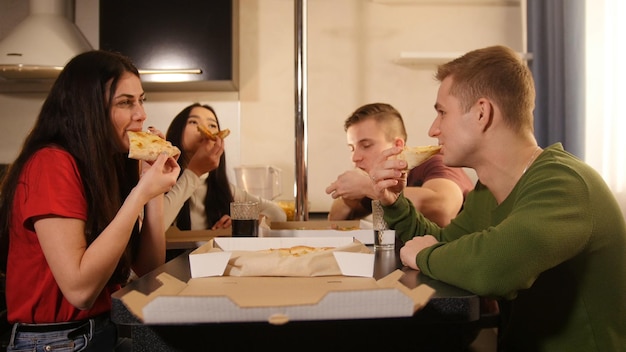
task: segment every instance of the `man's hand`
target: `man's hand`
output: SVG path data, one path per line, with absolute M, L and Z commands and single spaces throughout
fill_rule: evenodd
M 374 195 L 371 199 L 379 199 L 383 205 L 392 205 L 406 186 L 407 178 L 407 165 L 406 161 L 393 158 L 389 158 L 402 152 L 403 147 L 393 147 L 383 151 L 377 159 L 369 175 L 374 184 Z
M 421 236 L 415 237 L 405 243 L 405 244 L 400 250 L 400 257 L 402 264 L 415 270 L 419 270 L 416 261 L 416 256 L 420 251 L 433 245 L 439 243 L 437 239 L 429 234 L 425 236 Z
M 337 179 L 326 188 L 326 193 L 331 195 L 334 200 L 341 197 L 345 200 L 359 200 L 365 197 L 370 197 L 371 199 L 374 192 L 373 183 L 368 174 L 368 173 L 361 169 L 357 168 L 345 172 L 338 176 Z

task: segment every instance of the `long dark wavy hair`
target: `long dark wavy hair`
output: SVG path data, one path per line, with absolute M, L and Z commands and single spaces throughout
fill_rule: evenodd
M 210 172 L 206 180 L 207 192 L 204 203 L 209 226 L 210 227 L 224 215 L 231 213 L 229 208 L 233 198 L 226 170 L 227 171 L 225 151 L 221 156 L 218 168 Z M 168 128 L 166 135 L 166 139 L 181 150 L 181 154 L 178 160 L 181 170 L 180 176 L 183 170 L 187 167 L 189 161 L 192 156 L 187 154 L 182 146 L 183 133 L 192 109 L 196 107 L 201 107 L 210 110 L 216 117 L 218 128 L 221 130 L 218 117 L 214 110 L 211 106 L 198 103 L 194 103 L 181 111 L 173 120 Z M 187 199 L 176 218 L 176 224 L 179 229 L 184 230 L 191 230 L 189 203 Z
M 137 184 L 139 177 L 139 163 L 135 160 L 129 159 L 116 134 L 110 115 L 112 100 L 121 76 L 129 72 L 139 77 L 138 70 L 128 58 L 117 53 L 98 50 L 93 50 L 77 55 L 67 64 L 56 80 L 44 102 L 34 126 L 24 141 L 21 151 L 6 173 L 0 188 L 0 260 L 1 270 L 5 273 L 8 256 L 9 235 L 12 231 L 11 225 L 12 205 L 19 178 L 25 165 L 35 152 L 45 147 L 54 146 L 64 149 L 74 158 L 81 177 L 87 204 L 87 218 L 85 226 L 85 235 L 88 246 L 92 243 L 115 216 L 132 188 Z M 138 237 L 138 223 L 136 222 L 130 242 L 109 282 L 122 283 L 127 280 Z

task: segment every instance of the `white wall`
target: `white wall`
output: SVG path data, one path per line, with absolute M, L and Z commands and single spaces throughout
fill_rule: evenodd
M 363 104 L 378 101 L 391 103 L 403 113 L 409 133 L 409 145 L 415 145 L 435 143 L 426 134 L 434 115 L 433 107 L 437 85 L 433 79 L 434 65 L 400 65 L 396 61 L 401 52 L 462 52 L 489 45 L 504 44 L 522 52 L 523 46 L 520 6 L 503 0 L 473 2 L 468 0 L 448 1 L 441 5 L 436 2 L 419 0 L 395 2 L 358 0 L 308 0 L 308 95 L 308 198 L 311 205 L 309 211 L 327 211 L 332 199 L 323 190 L 342 170 L 352 167 L 343 129 L 343 121 L 354 109 Z M 233 168 L 239 163 L 249 165 L 274 165 L 283 170 L 282 198 L 293 197 L 295 156 L 294 27 L 294 9 L 292 0 L 240 0 L 240 91 L 233 93 L 198 92 L 148 93 L 147 107 L 150 122 L 163 129 L 176 112 L 189 103 L 197 101 L 214 105 L 225 126 L 236 132 L 227 141 L 228 165 Z M 0 94 L 0 162 L 11 162 L 43 99 L 43 94 Z M 97 41 L 97 0 L 77 0 L 77 23 L 92 44 Z M 0 0 L 0 24 L 25 14 L 23 0 Z M 0 40 L 8 31 L 3 25 L 0 29 Z
M 404 116 L 409 133 L 409 144 L 416 145 L 434 143 L 426 134 L 435 115 L 433 107 L 437 86 L 432 77 L 434 66 L 409 66 L 396 64 L 395 60 L 402 51 L 451 51 L 460 52 L 495 44 L 505 44 L 522 51 L 521 14 L 519 6 L 474 5 L 438 6 L 418 4 L 394 5 L 361 0 L 309 0 L 308 5 L 308 157 L 308 195 L 312 211 L 326 211 L 332 199 L 323 190 L 342 171 L 352 166 L 343 128 L 343 121 L 357 106 L 376 101 L 384 101 L 396 106 Z M 242 163 L 256 163 L 262 159 L 285 170 L 283 193 L 287 195 L 293 184 L 295 95 L 294 90 L 294 50 L 293 17 L 293 1 L 281 0 L 241 1 L 241 99 Z

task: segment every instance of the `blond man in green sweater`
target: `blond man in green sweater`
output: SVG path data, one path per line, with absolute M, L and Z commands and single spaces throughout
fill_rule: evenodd
M 428 134 L 439 139 L 446 166 L 475 168 L 479 180 L 476 188 L 467 197 L 462 212 L 443 229 L 419 214 L 402 193 L 405 183 L 405 162 L 389 157 L 400 153 L 399 148 L 391 148 L 383 152 L 378 163 L 370 172 L 380 199 L 384 205 L 386 220 L 405 244 L 400 251 L 402 263 L 431 277 L 497 300 L 500 308 L 499 351 L 582 351 L 589 352 L 626 351 L 626 224 L 616 199 L 599 174 L 589 166 L 564 150 L 560 142 L 544 149 L 538 146 L 533 133 L 534 83 L 527 65 L 508 47 L 495 46 L 473 51 L 439 67 L 436 76 L 440 83 L 435 107 L 437 114 Z

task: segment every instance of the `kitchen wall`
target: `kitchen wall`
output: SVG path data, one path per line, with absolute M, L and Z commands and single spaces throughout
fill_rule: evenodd
M 435 65 L 429 61 L 400 61 L 401 53 L 430 53 L 429 57 L 447 56 L 494 44 L 506 44 L 520 52 L 524 50 L 522 11 L 518 1 L 498 0 L 308 0 L 307 10 L 308 110 L 307 196 L 310 203 L 309 212 L 323 212 L 329 209 L 331 198 L 323 190 L 340 173 L 352 166 L 343 128 L 343 120 L 359 105 L 377 101 L 390 103 L 400 110 L 404 117 L 409 133 L 408 145 L 432 144 L 437 142 L 426 135 L 435 114 L 433 108 L 437 85 L 433 78 Z M 240 83 L 238 92 L 149 92 L 146 107 L 149 117 L 148 123 L 164 130 L 175 113 L 190 102 L 198 101 L 214 105 L 224 125 L 235 132 L 227 140 L 228 166 L 249 165 L 274 165 L 282 170 L 282 199 L 294 198 L 295 137 L 294 43 L 294 0 L 239 0 Z M 0 93 L 0 163 L 10 162 L 15 156 L 45 97 L 44 93 Z M 76 22 L 92 44 L 97 48 L 98 0 L 76 0 L 77 9 Z M 0 0 L 0 39 L 27 14 L 27 2 L 20 0 Z

